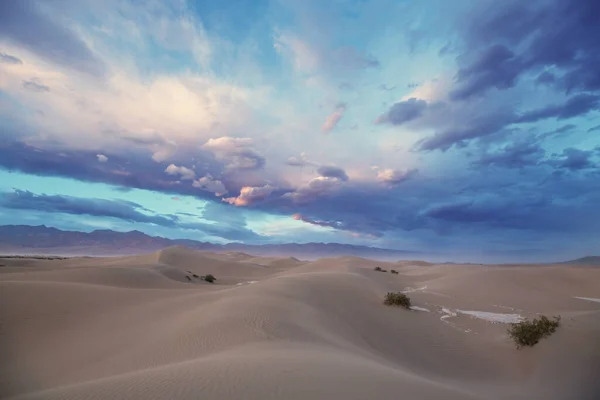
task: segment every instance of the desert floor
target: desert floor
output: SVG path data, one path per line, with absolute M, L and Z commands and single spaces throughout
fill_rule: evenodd
M 61 260 L 0 259 L 0 399 L 314 399 L 503 399 L 600 399 L 600 268 L 580 266 L 512 266 L 436 265 L 420 262 L 385 263 L 357 258 L 333 258 L 309 262 L 280 258 L 259 258 L 239 253 L 221 254 L 203 253 L 181 248 L 170 248 L 153 255 L 113 258 L 77 258 Z M 517 350 L 506 333 L 509 322 L 539 314 L 562 316 L 559 331 L 532 348 Z M 384 306 L 382 300 L 387 291 L 403 291 L 410 296 L 415 310 Z M 193 277 L 210 273 L 218 277 L 214 285 Z M 373 271 L 375 265 L 400 274 Z

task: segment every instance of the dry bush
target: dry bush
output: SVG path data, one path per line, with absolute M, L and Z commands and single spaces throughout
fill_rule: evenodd
M 537 318 L 530 321 L 526 320 L 518 323 L 511 324 L 511 325 L 507 332 L 518 348 L 526 346 L 533 346 L 538 343 L 541 339 L 545 338 L 553 334 L 560 325 L 560 316 L 552 318 L 552 320 L 545 316 L 540 316 L 539 320 Z
M 410 298 L 403 293 L 399 292 L 393 293 L 395 292 L 388 292 L 385 297 L 384 304 L 390 306 L 400 306 L 405 308 L 410 309 L 411 305 Z

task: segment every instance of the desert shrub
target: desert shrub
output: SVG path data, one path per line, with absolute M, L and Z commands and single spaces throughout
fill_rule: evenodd
M 403 293 L 399 292 L 393 293 L 395 292 L 388 292 L 385 297 L 384 304 L 390 306 L 400 306 L 408 309 L 411 307 L 411 303 L 410 298 Z
M 195 278 L 199 278 L 200 277 L 196 274 L 191 275 Z
M 379 272 L 383 271 L 381 267 L 378 266 L 374 268 L 375 271 L 379 271 Z
M 512 324 L 508 330 L 509 335 L 518 348 L 526 346 L 532 346 L 538 343 L 542 338 L 546 338 L 556 331 L 560 324 L 560 316 L 552 318 L 552 320 L 545 316 L 540 316 L 540 319 L 534 319 L 531 321 L 527 320 L 517 323 Z
M 213 283 L 216 279 L 212 274 L 208 274 L 204 276 L 204 280 L 210 283 Z
M 393 274 L 399 274 L 399 272 L 395 270 L 392 269 L 391 272 Z
M 187 280 L 190 281 L 191 281 L 191 278 L 190 277 L 186 275 Z

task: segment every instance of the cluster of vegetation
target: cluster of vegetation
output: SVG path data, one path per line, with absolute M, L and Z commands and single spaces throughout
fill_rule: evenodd
M 215 276 L 211 274 L 208 274 L 204 276 L 200 276 L 190 272 L 192 271 L 187 271 L 190 273 L 191 273 L 194 278 L 206 281 L 206 282 L 213 283 L 217 280 Z M 186 275 L 186 278 L 190 281 L 193 279 L 189 278 L 191 277 Z
M 374 268 L 374 271 L 383 272 L 389 272 L 386 270 L 381 268 L 381 267 L 378 266 Z M 399 274 L 399 272 L 395 270 L 394 271 L 393 269 L 389 271 L 393 274 Z
M 525 346 L 533 346 L 538 343 L 541 339 L 545 338 L 553 334 L 560 325 L 560 316 L 552 318 L 552 320 L 545 316 L 540 316 L 540 319 L 534 319 L 531 321 L 527 320 L 517 323 L 511 324 L 511 327 L 507 330 L 509 335 L 516 345 L 518 349 Z
M 395 292 L 388 292 L 385 297 L 384 304 L 390 306 L 400 306 L 405 308 L 410 309 L 411 305 L 410 298 L 403 293 L 399 292 L 393 293 Z

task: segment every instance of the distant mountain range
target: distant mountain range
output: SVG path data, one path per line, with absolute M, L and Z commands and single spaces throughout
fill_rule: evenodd
M 324 257 L 353 256 L 383 260 L 394 260 L 405 259 L 410 256 L 418 257 L 424 255 L 417 252 L 333 243 L 279 244 L 251 245 L 232 243 L 223 245 L 186 239 L 169 239 L 161 237 L 154 237 L 138 231 L 120 232 L 109 230 L 96 230 L 91 232 L 65 231 L 45 226 L 5 225 L 0 227 L 0 253 L 18 255 L 23 254 L 82 255 L 96 256 L 103 255 L 129 255 L 153 252 L 167 247 L 179 245 L 194 249 L 218 252 L 234 251 L 247 253 L 260 256 L 287 256 L 302 259 L 315 259 Z
M 580 258 L 573 260 L 567 261 L 559 263 L 560 264 L 581 265 L 594 266 L 600 266 L 600 256 L 588 256 Z

